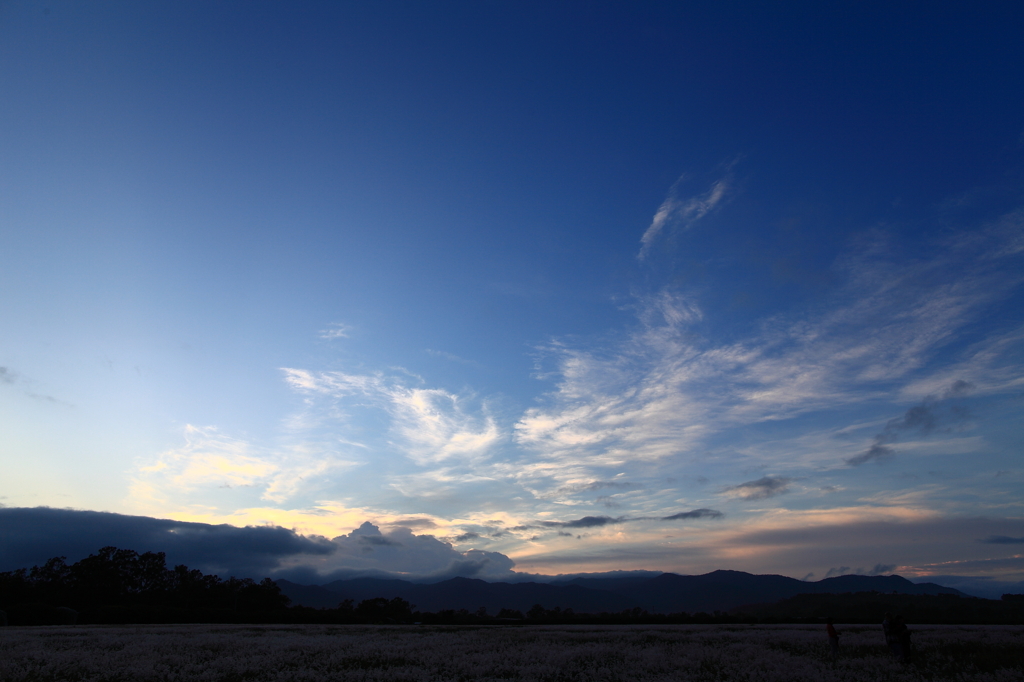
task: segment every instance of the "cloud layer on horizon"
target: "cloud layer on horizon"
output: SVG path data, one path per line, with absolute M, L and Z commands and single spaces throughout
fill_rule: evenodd
M 837 521 L 828 514 L 786 514 L 745 528 L 709 527 L 705 543 L 671 542 L 655 548 L 640 535 L 625 542 L 522 557 L 525 570 L 501 552 L 455 549 L 450 543 L 403 526 L 381 527 L 367 520 L 350 532 L 332 539 L 301 535 L 280 527 L 239 527 L 173 521 L 108 513 L 40 508 L 0 508 L 0 522 L 8 530 L 0 536 L 0 571 L 39 565 L 54 556 L 66 556 L 70 564 L 106 546 L 167 553 L 168 565 L 183 564 L 223 576 L 284 578 L 303 584 L 322 584 L 342 578 L 381 577 L 433 582 L 459 576 L 506 582 L 547 581 L 559 574 L 588 574 L 587 566 L 599 566 L 613 572 L 624 566 L 629 570 L 650 570 L 668 557 L 688 556 L 693 569 L 679 573 L 705 573 L 722 568 L 760 573 L 784 573 L 790 564 L 815 567 L 805 578 L 855 574 L 874 575 L 894 572 L 920 580 L 954 573 L 997 591 L 1002 575 L 1024 579 L 1024 557 L 1003 555 L 991 546 L 1024 533 L 1024 522 L 1019 519 L 951 518 L 880 510 L 873 520 L 863 521 L 851 509 L 847 521 Z M 589 523 L 583 518 L 580 523 L 565 521 L 556 527 L 582 530 L 617 526 L 626 520 L 611 519 L 611 523 Z M 964 548 L 958 562 L 938 561 L 951 541 Z M 553 572 L 554 566 L 571 569 Z
M 0 572 L 38 565 L 55 556 L 64 556 L 71 564 L 108 545 L 142 552 L 166 552 L 168 565 L 184 564 L 216 575 L 260 578 L 268 576 L 304 579 L 310 582 L 323 582 L 344 577 L 371 576 L 408 577 L 419 579 L 441 579 L 458 576 L 497 579 L 512 577 L 513 561 L 501 553 L 476 550 L 460 552 L 429 534 L 416 535 L 409 527 L 399 526 L 384 532 L 368 521 L 348 534 L 329 539 L 317 536 L 305 536 L 278 526 L 238 526 L 186 522 L 103 512 L 42 508 L 0 508 L 0 525 L 6 530 L 0 534 Z

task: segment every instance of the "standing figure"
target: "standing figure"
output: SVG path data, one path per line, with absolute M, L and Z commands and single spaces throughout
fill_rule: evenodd
M 895 622 L 894 634 L 898 641 L 898 645 L 899 653 L 898 657 L 901 662 L 905 663 L 909 661 L 912 651 L 911 632 L 906 625 L 902 616 L 898 615 Z
M 895 660 L 900 658 L 899 641 L 895 633 L 895 621 L 891 612 L 886 612 L 882 623 L 882 627 L 886 645 L 890 650 Z
M 832 618 L 827 618 L 827 634 L 829 642 L 831 656 L 834 660 L 838 657 L 839 649 L 839 634 L 834 627 Z

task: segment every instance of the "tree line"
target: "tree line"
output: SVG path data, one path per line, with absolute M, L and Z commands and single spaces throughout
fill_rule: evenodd
M 225 580 L 182 565 L 167 568 L 165 552 L 139 552 L 108 546 L 73 564 L 67 564 L 66 557 L 53 557 L 41 566 L 0 573 L 0 609 L 5 610 L 9 624 L 100 623 L 135 622 L 198 622 L 247 621 L 287 609 L 289 600 L 269 577 L 260 582 L 232 577 Z

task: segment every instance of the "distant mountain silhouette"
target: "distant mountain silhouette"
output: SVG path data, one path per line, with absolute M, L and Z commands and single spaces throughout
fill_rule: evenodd
M 653 613 L 702 612 L 727 611 L 743 605 L 772 603 L 801 594 L 838 594 L 854 592 L 873 592 L 918 595 L 946 594 L 964 596 L 957 590 L 929 583 L 915 584 L 897 575 L 883 576 L 848 575 L 810 582 L 777 575 L 755 575 L 738 571 L 719 570 L 704 575 L 688 576 L 666 573 L 653 577 L 577 578 L 551 583 L 490 583 L 479 579 L 457 578 L 431 584 L 420 584 L 394 579 L 362 578 L 335 581 L 322 586 L 304 586 L 281 579 L 276 583 L 295 605 L 332 608 L 346 598 L 356 602 L 377 597 L 406 599 L 423 612 L 466 609 L 472 612 L 484 606 L 492 615 L 503 608 L 525 611 L 537 603 L 547 608 L 570 608 L 579 613 L 617 612 L 637 606 Z
M 283 593 L 292 599 L 292 604 L 316 607 L 336 607 L 343 599 L 351 599 L 356 603 L 366 599 L 381 597 L 388 599 L 399 597 L 413 603 L 418 610 L 434 612 L 447 609 L 476 611 L 483 605 L 492 615 L 502 608 L 525 610 L 539 603 L 549 608 L 557 606 L 587 613 L 616 612 L 633 606 L 628 598 L 610 591 L 596 590 L 574 585 L 556 585 L 541 583 L 489 583 L 479 579 L 456 578 L 433 584 L 418 584 L 400 580 L 368 578 L 335 581 L 323 586 L 303 586 L 284 580 L 276 581 Z
M 656 574 L 645 576 L 615 577 L 602 577 L 598 578 L 586 577 L 576 577 L 565 580 L 560 579 L 552 581 L 550 584 L 559 585 L 567 585 L 572 584 L 593 589 L 615 591 L 623 591 L 640 585 L 663 574 Z
M 335 608 L 344 599 L 338 593 L 316 585 L 305 585 L 294 583 L 283 579 L 279 579 L 275 581 L 283 594 L 289 597 L 291 606 L 307 606 L 317 608 Z
M 895 592 L 907 594 L 963 594 L 956 590 L 928 583 L 915 584 L 899 576 L 842 576 L 814 582 L 807 582 L 779 575 L 755 575 L 739 571 L 719 570 L 704 575 L 684 576 L 667 573 L 632 588 L 618 592 L 632 599 L 635 604 L 652 612 L 670 613 L 674 612 L 725 611 L 747 604 L 771 603 L 801 594 L 838 594 L 852 592 Z

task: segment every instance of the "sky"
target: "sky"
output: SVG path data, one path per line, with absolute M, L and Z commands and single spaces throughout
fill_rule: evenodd
M 136 542 L 138 551 L 178 551 L 203 565 L 320 579 L 364 573 L 516 579 L 529 575 L 641 570 L 701 573 L 721 568 L 813 579 L 853 572 L 997 583 L 1024 580 L 1024 54 L 1024 8 L 1017 3 L 933 4 L 522 2 L 176 2 L 5 2 L 0 5 L 0 436 L 1 571 L 62 553 L 75 560 L 105 544 Z M 263 558 L 232 560 L 236 540 Z

